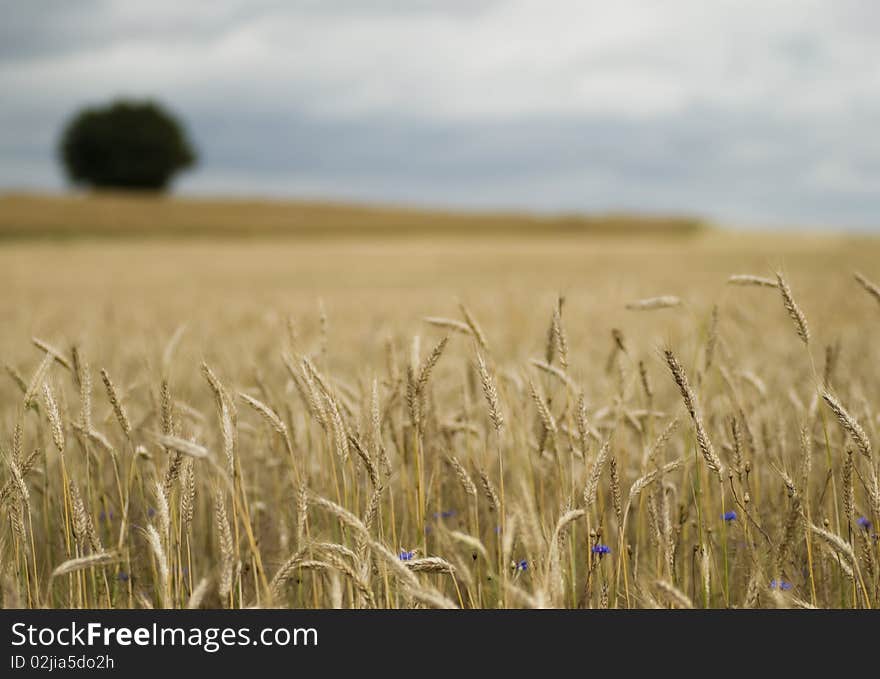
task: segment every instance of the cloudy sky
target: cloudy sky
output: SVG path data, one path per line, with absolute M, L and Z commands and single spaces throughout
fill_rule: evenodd
M 622 210 L 694 212 L 735 224 L 824 225 L 861 229 L 880 228 L 880 7 L 876 0 L 619 0 L 613 3 L 580 0 L 152 0 L 0 0 L 0 189 L 64 187 L 54 152 L 66 116 L 80 106 L 120 96 L 158 98 L 183 117 L 201 155 L 200 167 L 177 182 L 178 192 L 321 197 L 459 207 L 522 208 L 537 211 Z

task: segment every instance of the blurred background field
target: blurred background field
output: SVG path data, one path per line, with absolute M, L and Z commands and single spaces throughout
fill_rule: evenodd
M 54 338 L 91 335 L 91 341 L 113 347 L 113 331 L 130 338 L 145 335 L 156 342 L 184 323 L 201 348 L 247 344 L 247 336 L 279 328 L 288 316 L 314 321 L 319 297 L 332 317 L 356 333 L 357 353 L 379 348 L 387 327 L 418 331 L 422 316 L 448 313 L 458 300 L 466 301 L 485 318 L 497 317 L 504 333 L 527 336 L 521 323 L 537 309 L 545 309 L 558 292 L 566 296 L 572 310 L 582 306 L 592 337 L 606 337 L 611 328 L 635 319 L 622 308 L 631 300 L 661 294 L 681 295 L 692 313 L 703 313 L 722 290 L 728 274 L 747 272 L 766 275 L 781 267 L 811 295 L 814 314 L 837 313 L 847 302 L 851 270 L 875 271 L 880 245 L 871 237 L 842 233 L 762 233 L 717 228 L 688 219 L 636 217 L 558 219 L 498 214 L 452 213 L 315 203 L 209 200 L 116 195 L 45 197 L 13 194 L 0 199 L 0 276 L 4 355 L 18 360 L 28 355 L 22 344 L 33 334 Z
M 394 236 L 407 238 L 442 235 L 521 236 L 631 234 L 674 236 L 695 233 L 706 225 L 696 217 L 628 214 L 538 216 L 521 212 L 459 211 L 344 204 L 331 202 L 253 199 L 161 197 L 155 194 L 117 193 L 79 195 L 56 195 L 12 194 L 0 195 L 0 238 L 75 238 L 95 236 L 118 238 L 232 237 L 259 236 L 320 238 Z

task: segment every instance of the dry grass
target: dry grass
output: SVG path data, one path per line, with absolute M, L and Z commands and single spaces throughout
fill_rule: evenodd
M 544 238 L 328 241 L 15 243 L 0 250 L 0 353 L 8 369 L 0 384 L 0 575 L 4 605 L 59 607 L 328 607 L 334 604 L 359 607 L 879 607 L 880 603 L 878 444 L 880 389 L 877 341 L 880 317 L 871 289 L 851 274 L 877 281 L 880 247 L 868 240 L 712 235 L 687 240 Z
M 313 201 L 274 201 L 260 200 L 156 198 L 137 194 L 113 193 L 75 196 L 51 196 L 20 194 L 0 194 L 0 238 L 147 237 L 151 238 L 272 236 L 321 238 L 345 236 L 432 235 L 442 233 L 498 235 L 564 233 L 660 233 L 669 236 L 694 234 L 705 226 L 699 219 L 684 216 L 654 217 L 646 215 L 610 214 L 591 217 L 563 215 L 549 217 L 529 216 L 515 213 L 434 211 L 367 205 L 352 205 Z

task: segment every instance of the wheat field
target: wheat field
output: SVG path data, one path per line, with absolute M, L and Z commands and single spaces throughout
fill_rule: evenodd
M 879 471 L 880 246 L 871 239 L 705 232 L 676 236 L 433 236 L 414 241 L 383 234 L 352 239 L 227 239 L 6 241 L 0 249 L 0 356 L 5 368 L 0 384 L 1 592 L 4 607 L 575 608 L 874 607 L 880 606 Z

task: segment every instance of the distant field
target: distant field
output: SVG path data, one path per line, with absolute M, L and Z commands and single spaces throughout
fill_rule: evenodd
M 29 607 L 609 607 L 880 607 L 880 410 L 880 294 L 854 280 L 854 270 L 880 281 L 880 241 L 863 237 L 664 230 L 620 233 L 545 228 L 547 223 L 520 217 L 469 217 L 321 206 L 117 199 L 5 199 L 0 217 L 6 235 L 43 234 L 0 243 L 0 604 Z M 745 287 L 727 283 L 733 273 L 764 277 Z M 242 233 L 249 223 L 263 238 L 207 237 Z M 91 236 L 126 234 L 131 238 L 70 238 L 83 228 Z M 780 290 L 776 272 L 782 272 L 792 291 Z
M 658 217 L 633 215 L 561 216 L 547 217 L 485 212 L 452 212 L 300 201 L 158 198 L 128 194 L 53 196 L 9 194 L 0 196 L 0 238 L 66 238 L 88 236 L 170 237 L 189 236 L 275 236 L 330 237 L 342 235 L 417 235 L 446 234 L 519 235 L 627 233 L 691 234 L 703 227 L 702 221 L 690 217 Z

